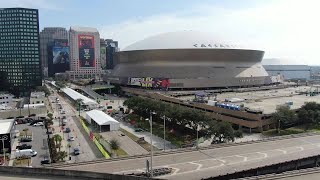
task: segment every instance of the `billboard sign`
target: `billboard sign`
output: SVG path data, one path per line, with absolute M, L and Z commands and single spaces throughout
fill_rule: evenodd
M 70 64 L 69 53 L 69 47 L 55 46 L 52 49 L 53 58 L 53 62 L 54 66 L 56 64 Z
M 94 48 L 94 36 L 92 35 L 78 35 L 78 39 L 79 55 L 79 64 L 80 68 L 90 68 L 95 67 L 95 63 Z
M 100 47 L 100 53 L 101 63 L 101 67 L 104 71 L 106 68 L 106 62 L 107 64 L 106 59 L 106 48 L 107 47 L 104 46 Z
M 48 74 L 50 77 L 54 75 L 55 73 L 59 73 L 64 72 L 70 69 L 70 50 L 68 44 L 68 40 L 66 39 L 54 39 L 52 43 L 51 43 L 47 46 L 48 54 Z
M 158 78 L 146 77 L 144 78 L 129 78 L 129 80 L 128 84 L 134 86 L 146 87 L 150 87 L 160 89 L 166 89 L 170 87 L 170 80 L 167 78 Z

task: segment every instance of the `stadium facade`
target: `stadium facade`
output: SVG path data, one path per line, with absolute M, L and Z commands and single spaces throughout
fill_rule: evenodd
M 136 86 L 148 88 L 169 89 L 218 88 L 265 85 L 269 76 L 261 64 L 262 59 L 264 55 L 264 51 L 241 47 L 204 33 L 192 31 L 183 31 L 181 32 L 171 32 L 153 36 L 137 42 L 129 46 L 116 54 L 115 66 L 113 70 L 106 80 L 112 83 L 130 86 Z

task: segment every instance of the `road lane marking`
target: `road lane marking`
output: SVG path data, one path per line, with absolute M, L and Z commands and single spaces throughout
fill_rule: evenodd
M 274 150 L 279 151 L 283 153 L 283 154 L 287 154 L 287 151 L 280 149 L 276 149 Z
M 198 166 L 196 170 L 200 170 L 203 165 L 198 163 L 192 162 L 188 162 L 191 164 L 197 165 Z
M 267 158 L 268 156 L 268 154 L 266 153 L 261 152 L 257 152 L 258 154 L 262 154 L 264 157 L 262 158 Z
M 248 159 L 248 157 L 239 155 L 234 155 L 237 157 L 243 158 L 243 161 L 247 161 Z

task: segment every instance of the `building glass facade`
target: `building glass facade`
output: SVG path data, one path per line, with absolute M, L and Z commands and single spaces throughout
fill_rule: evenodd
M 41 71 L 41 64 L 39 54 L 39 15 L 37 9 L 15 8 L 6 8 L 4 9 L 0 9 L 0 74 L 2 75 L 0 78 L 0 82 L 4 82 L 9 85 L 5 87 L 1 86 L 0 89 L 10 91 L 15 95 L 22 96 L 28 95 L 31 89 L 36 86 L 41 86 L 42 82 Z
M 115 41 L 111 39 L 107 39 L 105 40 L 106 48 L 106 69 L 113 69 L 114 67 L 114 58 L 115 52 L 118 52 L 119 50 L 118 45 L 118 41 Z

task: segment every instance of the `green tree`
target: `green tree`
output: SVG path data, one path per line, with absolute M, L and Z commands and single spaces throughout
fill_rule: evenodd
M 60 148 L 59 149 L 60 152 L 62 138 L 59 134 L 55 134 L 53 137 L 55 142 L 56 147 Z
M 120 146 L 119 142 L 115 139 L 111 139 L 113 140 L 110 140 L 110 148 L 114 151 L 118 150 Z
M 57 159 L 61 161 L 63 161 L 68 155 L 69 154 L 65 151 L 61 151 L 57 152 Z
M 285 106 L 281 106 L 277 108 L 276 113 L 275 111 L 272 115 L 272 119 L 279 125 L 277 127 L 278 131 L 280 132 L 279 130 L 282 129 L 286 128 L 293 125 L 297 123 L 297 117 L 295 111 L 291 110 L 290 109 L 289 107 Z M 280 129 L 279 128 L 280 126 Z
M 232 142 L 234 141 L 236 136 L 235 137 L 235 132 L 230 123 L 226 122 L 217 122 L 212 126 L 210 126 L 209 131 L 210 135 L 213 137 L 212 142 L 212 144 L 216 144 L 228 142 Z
M 78 107 L 79 115 L 80 116 L 81 107 L 83 103 L 83 99 L 79 99 L 81 98 L 77 99 L 76 98 L 76 103 Z

